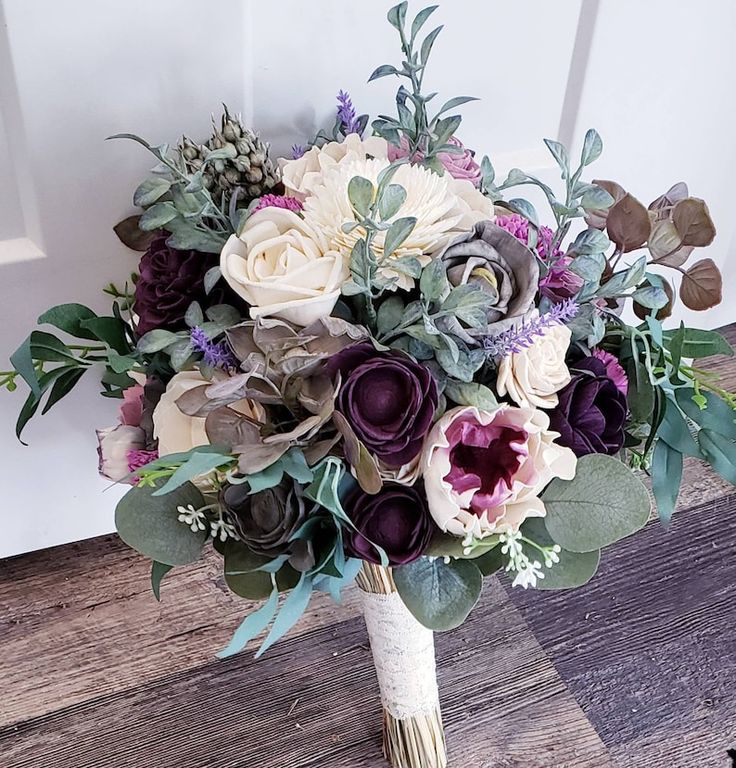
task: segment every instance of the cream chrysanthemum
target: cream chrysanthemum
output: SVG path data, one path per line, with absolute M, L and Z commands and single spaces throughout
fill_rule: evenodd
M 410 235 L 392 255 L 391 259 L 414 257 L 424 266 L 429 262 L 433 253 L 446 246 L 456 234 L 469 230 L 477 221 L 493 218 L 492 204 L 467 181 L 454 179 L 448 174 L 441 176 L 421 166 L 407 164 L 400 167 L 393 176 L 392 183 L 401 185 L 406 191 L 406 200 L 394 218 L 415 217 L 417 221 Z M 343 231 L 342 224 L 357 220 L 348 198 L 348 185 L 353 177 L 362 176 L 377 184 L 378 174 L 390 164 L 387 158 L 357 158 L 344 162 L 339 162 L 324 171 L 319 179 L 312 177 L 310 192 L 305 201 L 303 214 L 306 221 L 327 238 L 330 248 L 348 258 L 356 241 L 364 236 L 363 228 L 358 228 L 349 233 Z M 381 269 L 383 276 L 397 278 L 397 286 L 409 290 L 413 284 L 411 277 L 393 270 L 387 262 Z M 381 231 L 374 240 L 374 251 L 379 264 L 384 259 L 383 248 L 385 233 Z

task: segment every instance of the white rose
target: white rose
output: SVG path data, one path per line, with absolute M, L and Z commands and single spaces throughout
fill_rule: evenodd
M 330 142 L 320 147 L 313 147 L 299 158 L 291 160 L 279 159 L 282 176 L 282 181 L 288 195 L 304 201 L 308 195 L 313 193 L 315 184 L 319 183 L 324 174 L 338 165 L 369 157 L 384 159 L 388 158 L 388 145 L 385 139 L 373 137 L 363 140 L 356 134 L 350 134 L 341 142 Z
M 160 456 L 189 451 L 195 447 L 210 444 L 205 427 L 205 418 L 189 416 L 180 410 L 176 402 L 187 390 L 210 383 L 197 371 L 185 371 L 176 374 L 169 382 L 153 413 L 154 437 L 158 439 L 158 451 Z M 229 406 L 239 412 L 260 421 L 263 420 L 264 411 L 260 404 L 244 399 Z
M 557 392 L 570 382 L 571 376 L 565 361 L 571 338 L 571 332 L 567 326 L 555 325 L 545 330 L 544 335 L 536 337 L 532 345 L 517 352 L 506 356 L 499 363 L 496 387 L 499 395 L 508 394 L 514 402 L 523 407 L 552 408 L 558 404 Z
M 275 316 L 301 326 L 306 326 L 329 315 L 340 295 L 341 288 L 348 275 L 348 262 L 340 252 L 328 249 L 327 239 L 294 212 L 269 206 L 257 212 L 249 218 L 240 237 L 232 235 L 221 253 L 221 271 L 231 288 L 251 305 L 251 318 Z

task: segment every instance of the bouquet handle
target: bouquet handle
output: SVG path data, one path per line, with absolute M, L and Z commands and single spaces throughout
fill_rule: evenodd
M 447 756 L 439 702 L 435 661 L 433 632 L 422 626 L 407 609 L 396 590 L 390 568 L 365 562 L 356 582 L 363 592 L 364 614 L 380 689 L 383 711 L 383 749 L 385 757 L 394 768 L 447 768 Z

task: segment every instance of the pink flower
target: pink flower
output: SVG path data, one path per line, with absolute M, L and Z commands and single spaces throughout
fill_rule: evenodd
M 592 351 L 592 356 L 603 362 L 606 367 L 606 374 L 613 382 L 621 393 L 627 396 L 628 388 L 628 378 L 623 368 L 616 357 L 612 354 L 600 348 L 597 348 Z
M 556 443 L 557 433 L 549 430 L 549 418 L 543 411 L 530 408 L 519 408 L 504 404 L 492 412 L 470 407 L 457 407 L 447 412 L 436 423 L 426 439 L 421 461 L 425 487 L 430 513 L 441 530 L 456 536 L 482 538 L 498 532 L 516 531 L 527 517 L 543 517 L 546 512 L 539 495 L 554 476 L 571 480 L 575 473 L 576 458 L 572 451 Z
M 98 470 L 101 475 L 116 482 L 125 480 L 130 471 L 129 455 L 133 452 L 145 450 L 145 433 L 139 426 L 120 424 L 113 427 L 97 430 L 99 463 Z
M 449 139 L 448 143 L 462 149 L 462 153 L 438 153 L 437 158 L 452 177 L 458 179 L 468 180 L 476 187 L 480 186 L 481 172 L 479 164 L 475 161 L 473 151 L 465 148 L 461 141 L 454 136 Z M 400 148 L 389 143 L 388 150 L 388 157 L 391 162 L 408 156 L 409 150 L 408 140 L 402 135 Z M 413 162 L 421 162 L 423 158 L 423 153 L 417 151 L 412 159 Z
M 129 387 L 123 391 L 123 401 L 120 406 L 119 411 L 119 417 L 121 424 L 138 427 L 142 417 L 144 388 L 140 383 Z
M 301 201 L 295 197 L 266 194 L 259 199 L 251 213 L 254 213 L 266 207 L 273 207 L 286 209 L 298 214 L 303 209 L 303 205 Z

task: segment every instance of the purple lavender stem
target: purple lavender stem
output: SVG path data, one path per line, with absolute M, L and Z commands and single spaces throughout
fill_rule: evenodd
M 341 121 L 342 130 L 345 135 L 352 133 L 360 133 L 360 128 L 353 103 L 349 94 L 347 91 L 340 90 L 337 96 L 338 105 L 337 112 L 337 118 Z
M 527 323 L 525 322 L 519 327 L 513 327 L 497 335 L 485 338 L 483 342 L 484 347 L 489 357 L 502 358 L 510 354 L 517 353 L 523 349 L 532 346 L 536 337 L 544 335 L 544 330 L 558 324 L 563 324 L 576 316 L 579 310 L 579 306 L 575 300 L 570 298 L 552 306 L 550 310 Z
M 306 150 L 302 145 L 294 144 L 291 149 L 292 159 L 298 159 L 305 154 Z
M 237 367 L 237 362 L 231 352 L 225 341 L 214 342 L 209 339 L 203 329 L 199 327 L 195 327 L 191 330 L 190 339 L 193 350 L 202 354 L 204 363 L 213 368 L 221 368 L 227 370 L 232 369 Z

